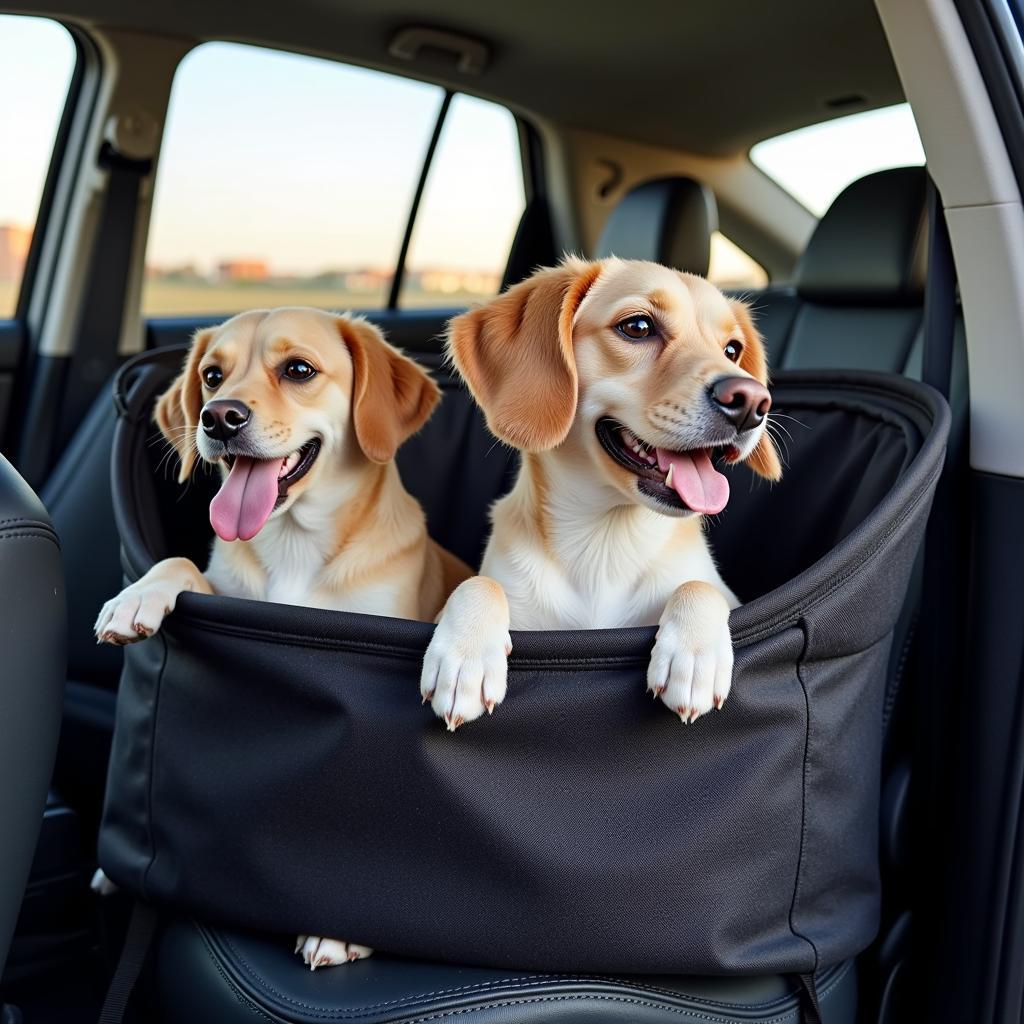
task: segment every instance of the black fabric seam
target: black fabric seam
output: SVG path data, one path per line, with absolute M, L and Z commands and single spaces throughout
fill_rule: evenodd
M 816 946 L 810 938 L 797 929 L 794 919 L 794 915 L 799 897 L 801 886 L 804 856 L 807 834 L 807 798 L 811 732 L 811 703 L 804 676 L 804 664 L 810 644 L 809 632 L 805 620 L 801 619 L 799 624 L 804 640 L 803 648 L 795 663 L 796 674 L 803 694 L 805 707 L 805 727 L 804 750 L 801 783 L 801 817 L 800 840 L 796 874 L 789 913 L 789 924 L 791 933 L 797 938 L 805 942 L 810 946 L 813 956 L 812 974 L 816 974 L 820 963 L 820 957 Z
M 232 624 L 217 623 L 193 614 L 175 611 L 175 617 L 201 631 L 264 641 L 283 646 L 320 649 L 369 654 L 383 654 L 406 661 L 421 662 L 425 648 L 407 648 L 373 641 L 343 640 L 309 634 L 274 633 Z M 510 660 L 510 669 L 528 666 L 530 670 L 561 670 L 572 666 L 591 667 L 641 666 L 647 663 L 653 641 L 653 631 L 656 627 L 639 627 L 652 630 L 651 638 L 642 652 L 635 655 L 615 655 L 580 658 L 514 659 Z

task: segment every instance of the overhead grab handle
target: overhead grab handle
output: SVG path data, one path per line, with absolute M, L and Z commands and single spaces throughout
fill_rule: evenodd
M 398 30 L 389 46 L 389 53 L 395 57 L 411 61 L 419 58 L 424 50 L 431 50 L 454 55 L 456 59 L 456 70 L 462 74 L 478 75 L 483 72 L 489 57 L 489 47 L 481 41 L 448 31 L 420 26 L 414 26 Z

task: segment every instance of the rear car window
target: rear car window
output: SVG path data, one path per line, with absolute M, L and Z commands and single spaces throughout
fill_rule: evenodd
M 175 77 L 157 174 L 142 300 L 144 317 L 229 314 L 252 307 L 297 304 L 344 310 L 387 308 L 413 204 L 445 96 L 440 87 L 337 62 L 233 43 L 211 42 L 196 48 L 183 61 Z M 497 292 L 523 202 L 523 181 L 515 121 L 507 108 L 458 94 L 450 102 L 427 175 L 405 261 L 399 305 L 455 307 Z
M 737 290 L 765 288 L 769 282 L 768 272 L 747 253 L 721 232 L 715 231 L 711 238 L 708 280 L 720 288 Z
M 148 244 L 142 310 L 147 316 L 232 313 L 251 307 L 298 304 L 344 309 L 385 307 L 411 204 L 444 93 L 440 87 L 321 59 L 236 44 L 211 42 L 194 49 L 182 62 L 175 77 L 159 163 Z
M 0 93 L 6 100 L 0 104 L 0 141 L 5 156 L 0 159 L 0 318 L 10 318 L 15 312 L 29 249 L 63 111 L 66 103 L 76 61 L 76 47 L 68 31 L 57 22 L 41 18 L 0 15 Z
M 429 171 L 411 239 L 399 302 L 402 307 L 459 306 L 496 295 L 525 202 L 521 159 L 515 120 L 509 111 L 500 105 L 463 95 L 454 96 Z
M 869 173 L 895 167 L 924 164 L 924 152 L 909 104 L 900 105 L 849 115 L 798 130 L 758 143 L 749 151 L 752 162 L 817 216 L 821 216 L 835 198 L 847 185 Z

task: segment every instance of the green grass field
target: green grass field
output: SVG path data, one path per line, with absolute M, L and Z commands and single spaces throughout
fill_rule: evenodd
M 388 300 L 385 293 L 352 293 L 337 289 L 269 284 L 210 285 L 161 281 L 147 281 L 143 288 L 142 311 L 145 317 L 204 315 L 239 312 L 244 309 L 294 305 L 304 305 L 339 311 L 383 308 Z M 402 295 L 401 308 L 459 308 L 467 306 L 485 297 L 468 293 L 432 293 L 409 290 Z
M 147 281 L 143 288 L 141 307 L 144 317 L 207 315 L 238 312 L 246 309 L 293 305 L 302 305 L 341 310 L 378 307 L 386 302 L 386 298 L 373 293 L 354 294 L 334 289 L 296 286 L 254 285 L 206 285 L 199 283 L 181 283 L 161 281 Z
M 16 282 L 10 281 L 0 281 L 0 319 L 8 319 L 13 316 L 18 296 L 18 286 Z
M 344 291 L 294 285 L 210 285 L 147 280 L 143 288 L 142 311 L 144 317 L 181 316 L 203 316 L 235 313 L 246 309 L 293 305 L 305 305 L 339 311 L 382 308 L 387 302 L 387 295 L 368 293 L 348 293 Z M 461 308 L 480 300 L 482 296 L 465 293 L 431 293 L 410 291 L 403 295 L 402 308 Z M 18 294 L 17 282 L 0 281 L 0 319 L 12 317 Z

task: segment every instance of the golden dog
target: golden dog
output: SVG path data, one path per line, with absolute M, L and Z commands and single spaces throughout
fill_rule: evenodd
M 461 584 L 447 602 L 424 660 L 420 692 L 451 730 L 490 711 L 505 697 L 510 629 L 584 629 L 659 625 L 647 676 L 648 688 L 686 723 L 723 704 L 730 691 L 733 661 L 728 612 L 739 603 L 719 575 L 702 530 L 702 515 L 720 513 L 729 498 L 729 483 L 716 464 L 745 461 L 761 476 L 777 481 L 782 469 L 766 424 L 770 401 L 765 350 L 743 302 L 728 299 L 706 280 L 652 263 L 611 258 L 592 263 L 570 258 L 557 268 L 543 270 L 492 301 L 453 320 L 448 336 L 448 353 L 482 409 L 495 436 L 524 453 L 516 485 L 492 510 L 493 529 L 479 575 Z
M 455 586 L 470 575 L 469 568 L 428 538 L 423 510 L 403 487 L 393 460 L 398 447 L 426 422 L 441 393 L 418 365 L 387 344 L 379 331 L 365 320 L 305 308 L 246 312 L 196 335 L 183 372 L 158 402 L 154 419 L 181 456 L 180 482 L 187 480 L 199 459 L 217 465 L 224 481 L 209 510 L 216 537 L 205 573 L 184 557 L 163 560 L 104 606 L 95 625 L 98 640 L 122 645 L 151 636 L 174 607 L 179 594 L 188 591 L 432 621 Z M 301 935 L 297 948 L 312 968 L 370 954 L 366 946 Z M 110 883 L 98 874 L 93 887 L 103 891 Z

